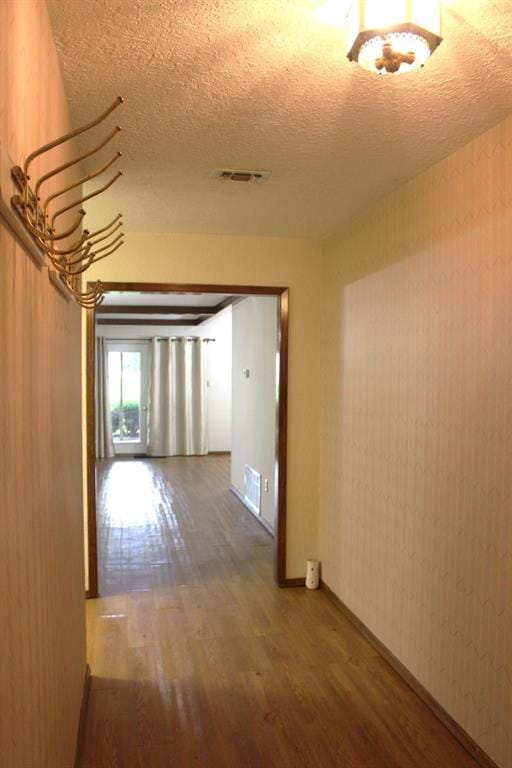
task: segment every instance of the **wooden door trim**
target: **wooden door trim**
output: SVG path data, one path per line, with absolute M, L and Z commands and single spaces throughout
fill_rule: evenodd
M 285 287 L 181 283 L 103 282 L 105 292 L 116 291 L 157 293 L 212 293 L 244 295 L 275 296 L 279 298 L 279 333 L 278 337 L 279 365 L 278 440 L 277 449 L 278 481 L 278 500 L 274 542 L 274 579 L 281 588 L 289 585 L 286 576 L 286 554 L 287 470 L 288 382 L 289 310 L 289 289 Z M 87 312 L 86 333 L 86 404 L 87 510 L 89 585 L 86 597 L 93 598 L 98 597 L 98 566 L 96 488 L 95 423 L 95 337 L 96 311 L 90 308 Z M 88 288 L 92 288 L 93 283 L 88 283 Z
M 97 540 L 96 493 L 96 443 L 95 424 L 96 420 L 95 407 L 96 346 L 95 341 L 95 309 L 88 309 L 86 319 L 86 445 L 87 467 L 87 523 L 88 545 L 88 588 L 86 594 L 87 598 L 94 598 L 98 596 L 98 573 Z

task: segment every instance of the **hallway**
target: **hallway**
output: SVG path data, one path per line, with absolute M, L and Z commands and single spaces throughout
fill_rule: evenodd
M 211 456 L 207 458 L 106 461 L 99 464 L 99 495 L 100 599 L 88 602 L 88 658 L 93 673 L 82 768 L 236 768 L 240 767 L 319 768 L 468 768 L 476 765 L 441 724 L 322 593 L 297 589 L 279 590 L 272 582 L 272 539 L 229 491 L 229 458 Z

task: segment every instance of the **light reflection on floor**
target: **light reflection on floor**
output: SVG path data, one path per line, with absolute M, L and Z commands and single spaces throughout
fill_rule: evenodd
M 122 528 L 152 525 L 158 524 L 160 494 L 154 486 L 153 477 L 146 462 L 142 460 L 120 460 L 112 463 L 109 469 L 109 482 L 104 485 L 104 493 L 102 500 L 104 519 L 106 526 Z
M 178 476 L 186 476 L 190 470 L 183 459 L 128 459 L 124 458 L 98 462 L 98 535 L 100 591 L 104 596 L 151 589 L 154 584 L 155 572 L 175 568 L 181 559 L 180 553 L 188 560 L 186 527 L 195 528 L 187 511 L 187 499 L 181 488 Z

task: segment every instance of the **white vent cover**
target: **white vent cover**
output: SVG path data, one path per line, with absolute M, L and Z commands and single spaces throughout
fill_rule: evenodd
M 244 480 L 244 497 L 245 501 L 249 507 L 255 514 L 260 515 L 261 513 L 261 474 L 248 465 L 245 465 Z
M 270 177 L 271 173 L 270 171 L 255 171 L 228 169 L 220 169 L 215 172 L 215 176 L 224 181 L 242 182 L 263 183 Z

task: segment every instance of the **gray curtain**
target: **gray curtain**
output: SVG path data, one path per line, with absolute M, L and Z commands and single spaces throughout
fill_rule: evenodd
M 107 341 L 102 337 L 96 337 L 96 375 L 95 379 L 96 443 L 96 458 L 110 458 L 115 456 L 112 433 L 109 394 L 108 371 L 108 360 Z
M 188 339 L 183 337 L 174 339 L 152 340 L 149 403 L 148 454 L 152 456 L 203 455 L 208 452 L 207 435 L 205 364 L 204 355 L 204 343 L 200 338 Z

